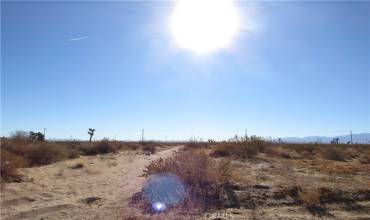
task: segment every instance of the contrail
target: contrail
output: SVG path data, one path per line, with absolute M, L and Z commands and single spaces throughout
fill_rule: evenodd
M 70 42 L 73 41 L 77 41 L 87 39 L 91 37 L 89 36 L 86 36 L 84 37 L 71 38 L 67 40 Z

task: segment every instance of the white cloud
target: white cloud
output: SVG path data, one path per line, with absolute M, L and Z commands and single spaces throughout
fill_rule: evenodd
M 89 36 L 83 36 L 85 37 L 80 37 L 72 38 L 68 39 L 69 42 L 73 41 L 77 41 L 87 39 L 91 37 Z

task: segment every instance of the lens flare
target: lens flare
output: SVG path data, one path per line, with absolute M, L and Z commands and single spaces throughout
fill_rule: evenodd
M 152 208 L 157 212 L 161 212 L 163 211 L 167 209 L 165 208 L 167 208 L 165 204 L 161 202 L 155 202 L 152 204 Z
M 144 196 L 148 203 L 152 204 L 152 207 L 155 212 L 161 212 L 165 210 L 169 207 L 183 202 L 186 195 L 186 191 L 184 186 L 182 182 L 176 175 L 168 173 L 163 174 L 157 174 L 151 175 L 145 184 L 143 188 Z

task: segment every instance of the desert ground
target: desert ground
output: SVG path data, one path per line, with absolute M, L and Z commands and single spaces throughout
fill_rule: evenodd
M 158 145 L 154 154 L 142 149 L 124 150 L 90 156 L 82 155 L 73 159 L 67 159 L 46 165 L 17 169 L 17 174 L 22 176 L 21 180 L 4 182 L 1 189 L 1 219 L 125 219 L 129 220 L 142 219 L 269 219 L 344 219 L 361 220 L 370 219 L 370 166 L 368 158 L 369 146 L 338 147 L 330 145 L 324 147 L 334 150 L 324 154 L 323 147 L 315 147 L 310 145 L 294 146 L 286 146 L 262 147 L 251 140 L 245 148 L 244 142 L 187 144 L 171 146 L 167 145 Z M 142 188 L 149 175 L 157 172 L 171 172 L 183 179 L 185 183 L 193 186 L 193 192 L 198 192 L 198 200 L 203 196 L 202 208 L 193 208 L 178 206 L 159 213 L 149 211 L 141 196 Z M 215 195 L 208 192 L 217 187 L 217 199 L 211 200 L 207 198 Z M 253 146 L 260 146 L 252 151 Z
M 139 177 L 145 165 L 160 157 L 166 158 L 179 148 L 179 146 L 164 150 L 152 155 L 148 156 L 141 152 L 135 151 L 123 151 L 116 154 L 109 154 L 93 156 L 83 156 L 79 158 L 60 162 L 44 166 L 20 169 L 20 173 L 24 175 L 25 181 L 18 183 L 8 183 L 3 186 L 1 198 L 1 215 L 2 219 L 122 219 L 129 210 L 127 204 L 133 193 L 139 191 L 144 181 L 144 177 Z M 78 163 L 84 164 L 82 168 L 71 168 Z

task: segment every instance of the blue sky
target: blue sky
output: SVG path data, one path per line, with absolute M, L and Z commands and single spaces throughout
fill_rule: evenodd
M 174 3 L 169 1 L 82 2 L 1 2 L 1 136 L 15 130 L 47 130 L 47 138 L 88 138 L 87 129 L 91 127 L 96 129 L 96 138 L 138 139 L 143 127 L 147 139 L 187 139 L 192 136 L 207 138 L 224 138 L 243 133 L 247 127 L 248 133 L 272 137 L 346 134 L 351 128 L 354 133 L 370 132 L 370 2 L 235 2 L 243 19 L 242 28 L 235 39 L 231 48 L 200 56 L 174 46 L 168 27 L 168 22 Z

